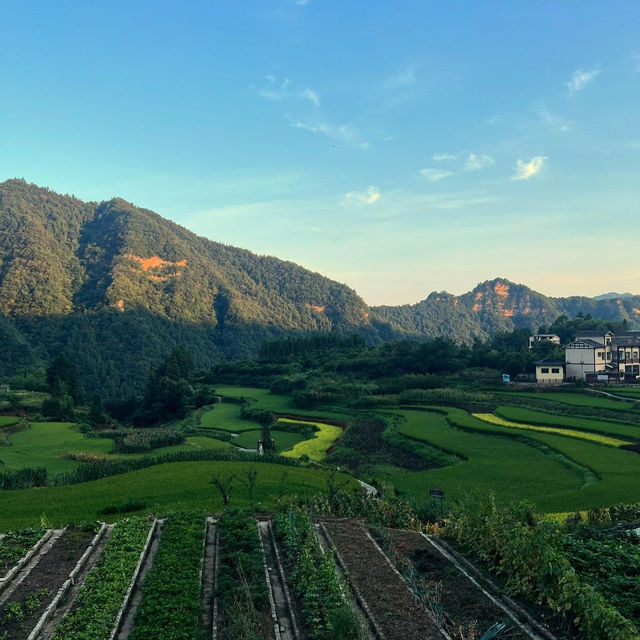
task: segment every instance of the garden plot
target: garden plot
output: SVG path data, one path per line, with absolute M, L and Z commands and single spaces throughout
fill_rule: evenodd
M 66 584 L 81 558 L 86 558 L 85 554 L 96 533 L 88 528 L 68 528 L 51 540 L 51 544 L 45 544 L 41 552 L 7 587 L 0 598 L 0 638 L 3 634 L 12 640 L 26 640 L 39 622 L 62 587 Z
M 27 555 L 36 551 L 36 546 L 40 544 L 45 535 L 50 536 L 52 531 L 47 532 L 45 529 L 24 529 L 17 531 L 12 531 L 2 535 L 0 542 L 0 592 L 4 587 L 4 583 L 9 577 L 9 573 L 17 567 L 21 561 L 25 560 Z
M 535 632 L 531 635 L 520 628 L 512 618 L 513 612 L 508 613 L 499 605 L 494 597 L 482 592 L 478 586 L 459 570 L 432 544 L 420 532 L 392 529 L 379 530 L 375 535 L 384 551 L 392 562 L 404 576 L 414 592 L 434 615 L 439 625 L 454 639 L 479 637 L 497 624 L 507 627 L 499 637 L 511 640 L 523 640 L 533 637 L 539 637 Z
M 445 638 L 434 621 L 420 606 L 404 580 L 387 559 L 360 523 L 351 521 L 328 521 L 323 524 L 323 529 L 337 550 L 339 559 L 348 575 L 353 587 L 369 612 L 379 634 L 388 640 L 427 640 Z
M 135 518 L 116 524 L 98 561 L 89 574 L 61 623 L 58 615 L 45 629 L 44 637 L 50 637 L 55 628 L 54 640 L 107 640 L 114 637 L 124 619 L 124 614 L 128 609 L 140 569 L 146 557 L 153 534 L 157 528 L 157 522 L 152 527 L 146 518 Z

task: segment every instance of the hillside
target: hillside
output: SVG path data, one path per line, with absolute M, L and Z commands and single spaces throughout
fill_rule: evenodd
M 511 331 L 518 328 L 528 328 L 535 331 L 542 325 L 550 323 L 561 314 L 573 317 L 579 313 L 610 321 L 621 321 L 626 320 L 630 329 L 640 329 L 640 296 L 636 295 L 591 298 L 579 296 L 556 298 L 545 296 L 521 284 L 515 284 L 501 277 L 479 284 L 470 292 L 457 296 L 444 292 L 433 292 L 424 300 L 413 305 L 371 307 L 375 315 L 408 334 L 444 335 L 461 342 L 469 342 L 476 338 L 484 339 L 500 331 Z
M 205 239 L 154 213 L 117 198 L 102 203 L 86 202 L 17 180 L 0 183 L 0 340 L 3 356 L 0 360 L 0 380 L 24 369 L 44 366 L 62 351 L 72 356 L 82 373 L 85 389 L 100 388 L 104 397 L 121 397 L 139 393 L 147 374 L 175 345 L 184 344 L 193 355 L 197 368 L 207 368 L 217 360 L 254 357 L 264 340 L 290 333 L 322 331 L 359 332 L 371 343 L 406 337 L 422 339 L 441 335 L 465 343 L 523 326 L 536 330 L 563 313 L 573 316 L 580 312 L 608 320 L 626 320 L 630 328 L 640 328 L 640 296 L 551 298 L 504 279 L 488 280 L 462 296 L 434 292 L 415 305 L 369 307 L 352 289 L 295 264 Z
M 208 367 L 215 359 L 254 355 L 264 339 L 292 331 L 362 331 L 374 340 L 377 334 L 364 301 L 350 288 L 294 264 L 204 239 L 152 212 L 117 198 L 104 203 L 88 203 L 16 180 L 0 183 L 0 335 L 4 346 L 0 375 L 7 375 L 20 366 L 46 362 L 61 349 L 73 354 L 85 376 L 85 386 L 106 385 L 105 395 L 120 395 L 133 391 L 132 380 L 143 380 L 148 370 L 177 343 L 185 343 L 194 354 L 198 367 Z

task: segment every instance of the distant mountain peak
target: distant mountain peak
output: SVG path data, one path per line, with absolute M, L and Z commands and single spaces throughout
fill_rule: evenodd
M 593 300 L 599 301 L 617 299 L 624 299 L 629 298 L 634 296 L 634 294 L 628 293 L 622 293 L 622 294 L 615 292 L 611 292 L 603 294 L 593 297 Z

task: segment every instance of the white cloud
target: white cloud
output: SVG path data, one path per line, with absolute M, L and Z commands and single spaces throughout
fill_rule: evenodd
M 484 169 L 495 164 L 495 160 L 490 156 L 487 155 L 470 153 L 463 167 L 465 171 L 476 171 Z
M 547 158 L 546 156 L 536 156 L 525 162 L 519 159 L 516 163 L 516 173 L 512 180 L 525 180 L 530 178 L 539 173 L 542 169 Z
M 288 100 L 294 98 L 307 100 L 314 104 L 315 107 L 319 107 L 320 102 L 318 92 L 308 87 L 292 83 L 286 76 L 281 82 L 277 77 L 268 74 L 265 78 L 265 83 L 263 87 L 258 90 L 258 95 L 269 100 L 280 101 Z
M 596 68 L 588 71 L 581 68 L 574 71 L 571 80 L 566 84 L 570 93 L 575 93 L 582 90 L 595 79 L 600 72 L 600 69 Z
M 434 154 L 433 156 L 433 160 L 436 161 L 452 161 L 457 159 L 458 155 L 444 153 L 440 154 Z
M 433 168 L 425 168 L 420 171 L 421 175 L 431 182 L 435 182 L 455 174 L 450 171 Z
M 364 192 L 350 191 L 345 196 L 345 201 L 355 201 L 364 204 L 370 205 L 375 203 L 380 200 L 381 196 L 378 188 L 374 186 L 369 186 Z
M 310 101 L 317 107 L 319 106 L 319 100 L 318 96 L 316 92 L 310 89 L 306 88 L 301 92 L 301 96 L 306 99 Z
M 357 132 L 350 125 L 335 125 L 324 120 L 312 121 L 303 121 L 299 119 L 294 119 L 287 115 L 290 125 L 294 128 L 302 129 L 310 132 L 323 134 L 332 139 L 363 149 L 369 148 L 370 143 L 360 140 Z

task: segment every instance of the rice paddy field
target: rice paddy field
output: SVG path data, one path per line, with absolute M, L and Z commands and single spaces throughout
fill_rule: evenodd
M 418 499 L 428 499 L 429 488 L 440 487 L 450 500 L 471 490 L 492 491 L 500 503 L 528 499 L 542 512 L 568 512 L 623 502 L 640 501 L 640 428 L 631 403 L 580 393 L 556 392 L 533 392 L 499 393 L 499 405 L 476 417 L 464 408 L 419 406 L 380 413 L 381 417 L 397 416 L 397 432 L 417 455 L 426 456 L 438 452 L 437 464 L 418 472 L 384 463 L 373 467 L 363 479 Z M 207 462 L 170 462 L 79 485 L 0 491 L 0 529 L 32 525 L 42 513 L 55 524 L 70 519 L 79 522 L 96 518 L 101 510 L 121 503 L 138 502 L 148 511 L 217 507 L 219 498 L 210 482 L 214 475 L 242 468 L 250 463 L 211 461 Z M 253 387 L 216 387 L 217 394 L 248 400 L 252 408 L 268 410 L 282 416 L 271 432 L 280 455 L 322 464 L 344 430 L 330 422 L 350 423 L 354 417 L 339 407 L 321 407 L 312 411 L 296 410 L 289 397 Z M 64 457 L 71 452 L 82 452 L 105 458 L 136 458 L 142 454 L 114 454 L 114 440 L 103 438 L 86 438 L 73 423 L 30 423 L 29 428 L 6 434 L 7 444 L 0 446 L 0 472 L 44 465 L 50 474 L 72 470 L 84 463 Z M 183 444 L 153 450 L 153 455 L 215 449 L 254 449 L 261 432 L 258 423 L 241 418 L 239 404 L 224 401 L 207 409 L 196 419 L 197 435 L 190 435 Z M 306 467 L 287 467 L 260 463 L 259 498 L 265 507 L 273 503 L 283 469 L 292 477 L 286 492 L 315 492 L 323 490 L 323 472 Z M 234 490 L 240 507 L 246 503 L 241 482 Z M 228 442 L 214 438 L 216 431 L 233 435 Z M 1 416 L 0 429 L 16 417 Z M 531 405 L 522 405 L 522 398 L 532 398 Z M 545 399 L 544 408 L 534 401 L 541 398 Z M 566 410 L 577 406 L 576 416 Z
M 76 485 L 0 491 L 0 531 L 39 526 L 42 519 L 50 526 L 59 526 L 71 522 L 90 522 L 104 518 L 103 510 L 132 503 L 142 505 L 141 511 L 162 514 L 182 510 L 193 510 L 205 513 L 221 512 L 223 506 L 220 494 L 211 483 L 212 477 L 226 477 L 232 474 L 240 478 L 253 466 L 250 462 L 182 462 L 168 463 Z M 275 508 L 283 472 L 287 471 L 285 486 L 287 493 L 310 496 L 326 490 L 326 471 L 284 466 L 268 463 L 255 464 L 258 473 L 254 494 L 257 509 Z M 238 479 L 231 490 L 232 506 L 245 509 L 250 504 L 246 489 Z M 355 480 L 341 475 L 342 480 L 351 482 L 356 487 Z

